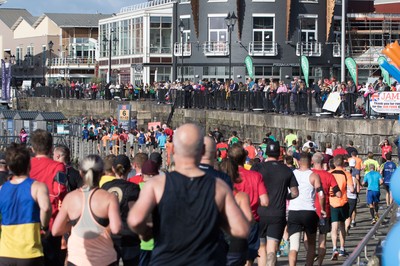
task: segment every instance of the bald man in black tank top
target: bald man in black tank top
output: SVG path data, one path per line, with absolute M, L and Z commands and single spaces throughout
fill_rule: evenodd
M 174 139 L 174 159 L 176 166 L 174 172 L 168 173 L 164 176 L 158 176 L 148 181 L 141 192 L 138 200 L 129 213 L 128 223 L 134 231 L 146 240 L 151 237 L 151 232 L 154 233 L 155 246 L 152 254 L 151 265 L 225 265 L 226 254 L 220 247 L 220 230 L 222 225 L 225 232 L 235 237 L 246 239 L 249 231 L 249 225 L 235 201 L 231 191 L 224 181 L 207 174 L 198 167 L 204 150 L 203 135 L 200 129 L 195 124 L 186 124 L 177 129 Z M 148 222 L 148 217 L 152 212 L 153 228 Z

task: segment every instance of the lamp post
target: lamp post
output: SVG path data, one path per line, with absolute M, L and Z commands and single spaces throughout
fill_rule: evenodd
M 302 40 L 302 17 L 300 17 L 298 18 L 299 22 L 299 35 L 298 33 L 299 49 L 299 80 L 301 80 L 302 74 L 302 66 L 301 66 L 303 45 Z
M 181 83 L 183 83 L 184 79 L 183 68 L 184 52 L 184 45 L 183 40 L 184 26 L 185 28 L 183 21 L 181 20 L 180 19 L 179 28 L 181 36 Z
M 107 83 L 110 83 L 111 81 L 111 69 L 112 49 L 112 42 L 116 43 L 118 40 L 115 36 L 114 39 L 112 37 L 115 30 L 113 29 L 111 29 L 110 34 L 108 39 L 104 35 L 103 41 L 106 45 L 108 41 L 108 45 L 109 50 L 108 59 L 108 66 L 107 79 Z
M 236 25 L 237 18 L 234 12 L 231 13 L 233 14 L 229 13 L 228 12 L 228 16 L 225 18 L 225 22 L 228 28 L 229 40 L 229 80 L 231 80 L 231 72 L 232 67 L 231 63 L 232 51 L 231 53 L 232 44 L 231 46 L 232 38 L 232 33 L 234 29 L 235 23 Z
M 51 75 L 52 73 L 51 74 L 52 68 L 51 70 L 52 62 L 52 51 L 53 51 L 52 49 L 54 44 L 51 39 L 48 44 L 49 52 L 49 71 L 50 69 L 49 76 L 48 85 L 51 85 Z

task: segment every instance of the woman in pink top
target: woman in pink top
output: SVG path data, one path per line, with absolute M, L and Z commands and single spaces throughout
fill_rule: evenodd
M 392 146 L 390 144 L 388 139 L 384 139 L 379 145 L 380 145 L 382 153 L 381 157 L 382 157 L 381 161 L 382 160 L 381 164 L 382 163 L 386 162 L 386 154 L 390 152 L 392 153 Z
M 117 255 L 111 237 L 111 233 L 115 234 L 119 233 L 121 226 L 118 201 L 114 194 L 111 194 L 104 190 L 98 189 L 98 185 L 100 178 L 103 174 L 104 164 L 101 158 L 96 155 L 88 155 L 82 162 L 80 168 L 80 172 L 85 184 L 82 188 L 69 193 L 63 201 L 61 209 L 56 218 L 51 232 L 55 236 L 60 236 L 71 231 L 71 234 L 68 240 L 68 265 L 77 265 L 81 266 L 92 265 L 117 265 Z

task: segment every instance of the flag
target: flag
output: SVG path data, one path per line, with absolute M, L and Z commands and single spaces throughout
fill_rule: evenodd
M 253 61 L 251 57 L 250 56 L 246 56 L 245 61 L 245 62 L 249 76 L 250 76 L 250 78 L 254 79 L 253 65 Z
M 1 98 L 2 100 L 6 100 L 6 81 L 7 83 L 6 70 L 5 62 L 2 58 L 1 62 L 2 76 L 2 87 Z
M 383 77 L 386 84 L 390 86 L 391 85 L 389 72 L 385 69 L 382 67 L 382 63 L 386 61 L 387 61 L 385 57 L 383 56 L 379 56 L 378 61 L 381 71 Z
M 353 80 L 356 85 L 358 84 L 358 70 L 357 65 L 355 61 L 352 57 L 349 57 L 345 59 L 345 64 L 349 71 L 350 75 L 351 76 Z
M 304 76 L 305 82 L 307 87 L 309 87 L 309 62 L 307 57 L 303 55 L 301 57 L 301 66 Z

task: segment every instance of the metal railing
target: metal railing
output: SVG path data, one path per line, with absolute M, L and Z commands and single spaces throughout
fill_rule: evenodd
M 188 93 L 182 90 L 172 89 L 158 89 L 147 91 L 142 89 L 136 88 L 132 90 L 126 89 L 115 89 L 113 93 L 100 86 L 95 98 L 91 93 L 91 89 L 85 88 L 80 88 L 80 90 L 73 90 L 69 87 L 61 86 L 62 87 L 36 87 L 24 92 L 24 97 L 42 97 L 76 99 L 109 100 L 130 100 L 153 101 L 159 103 L 174 104 L 178 108 L 215 109 L 229 110 L 274 112 L 285 114 L 306 114 L 319 116 L 322 111 L 324 116 L 329 116 L 334 115 L 346 117 L 383 118 L 391 118 L 392 113 L 377 113 L 373 111 L 370 105 L 370 100 L 371 94 L 366 95 L 362 93 L 348 93 L 341 95 L 342 100 L 336 112 L 325 113 L 322 108 L 329 97 L 329 92 L 314 92 L 310 89 L 305 90 L 294 93 L 289 91 L 284 93 L 278 93 L 275 91 L 238 91 L 228 92 L 221 90 L 209 91 L 211 90 L 196 90 Z
M 249 55 L 254 56 L 274 56 L 278 55 L 277 43 L 276 42 L 272 42 L 254 41 L 256 42 L 251 42 L 249 45 Z
M 183 53 L 183 56 L 191 56 L 192 52 L 192 46 L 190 42 L 188 42 L 182 43 L 178 42 L 174 44 L 174 56 L 181 57 Z M 183 48 L 183 52 L 182 50 Z
M 63 66 L 88 65 L 88 64 L 93 65 L 97 62 L 96 61 L 95 58 L 53 58 L 51 63 L 52 67 Z
M 229 44 L 228 42 L 218 41 L 208 41 L 203 44 L 203 51 L 205 56 L 225 56 L 229 55 Z
M 152 0 L 154 1 L 149 1 L 142 3 L 134 5 L 121 8 L 119 13 L 121 14 L 123 13 L 134 12 L 132 11 L 142 10 L 147 8 L 156 6 L 161 5 L 167 4 L 174 3 L 177 1 L 175 0 Z
M 365 236 L 359 243 L 343 264 L 343 266 L 350 266 L 354 264 L 357 260 L 357 265 L 360 265 L 361 259 L 361 254 L 364 250 L 364 257 L 368 262 L 369 258 L 368 260 L 367 246 L 369 242 L 375 235 L 381 224 L 388 215 L 394 206 L 393 202 L 384 212 L 376 223 Z
M 299 43 L 299 41 L 296 46 L 296 55 L 299 56 L 301 55 L 313 57 L 317 57 L 321 56 L 322 52 L 321 43 L 319 42 L 303 42 Z

